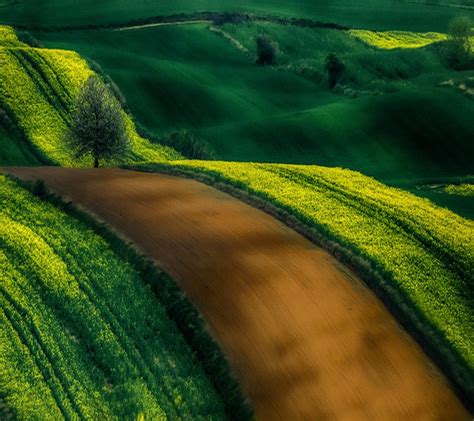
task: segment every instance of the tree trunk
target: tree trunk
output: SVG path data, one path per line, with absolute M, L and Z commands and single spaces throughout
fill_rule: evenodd
M 96 155 L 94 158 L 94 168 L 99 168 L 99 159 Z

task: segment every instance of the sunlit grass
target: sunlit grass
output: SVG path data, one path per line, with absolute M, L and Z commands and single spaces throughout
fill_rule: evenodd
M 428 32 L 422 33 L 418 32 L 398 31 L 389 31 L 379 32 L 367 30 L 348 30 L 349 34 L 369 45 L 381 49 L 398 49 L 421 48 L 434 43 L 444 41 L 449 38 L 446 34 L 435 32 Z

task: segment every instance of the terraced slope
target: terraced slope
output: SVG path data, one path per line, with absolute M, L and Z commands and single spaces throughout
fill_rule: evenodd
M 243 386 L 252 399 L 258 419 L 420 419 L 470 419 L 439 373 L 409 337 L 402 331 L 389 314 L 354 274 L 328 254 L 269 216 L 224 194 L 197 182 L 163 175 L 138 173 L 121 170 L 81 170 L 54 168 L 24 169 L 10 171 L 26 179 L 42 178 L 55 191 L 66 196 L 110 223 L 171 273 L 197 305 L 237 370 Z
M 223 402 L 203 370 L 201 365 L 162 305 L 135 269 L 113 251 L 108 243 L 85 224 L 32 195 L 12 181 L 0 175 L 0 368 L 0 418 L 7 419 L 8 413 L 18 419 L 114 419 L 226 419 Z
M 78 162 L 66 146 L 63 137 L 70 120 L 70 115 L 75 99 L 82 85 L 92 72 L 85 61 L 77 53 L 70 51 L 31 48 L 19 41 L 11 27 L 0 27 L 0 70 L 2 74 L 0 81 L 0 107 L 5 109 L 20 129 L 31 142 L 37 152 L 38 158 L 44 162 L 70 166 L 83 166 L 90 163 L 85 160 Z M 173 149 L 151 144 L 136 133 L 134 125 L 130 117 L 126 116 L 129 134 L 132 141 L 131 153 L 127 160 L 132 161 L 155 160 L 160 161 L 180 157 Z

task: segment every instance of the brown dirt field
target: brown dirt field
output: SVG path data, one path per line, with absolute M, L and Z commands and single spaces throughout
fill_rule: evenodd
M 370 290 L 349 270 L 342 266 L 330 255 L 270 216 L 204 184 L 182 178 L 112 169 L 82 170 L 55 168 L 12 168 L 7 171 L 24 179 L 42 178 L 49 188 L 96 214 L 134 243 L 177 281 L 196 305 L 231 362 L 260 420 L 311 420 L 469 420 L 469 416 L 443 377 L 411 338 L 399 326 Z

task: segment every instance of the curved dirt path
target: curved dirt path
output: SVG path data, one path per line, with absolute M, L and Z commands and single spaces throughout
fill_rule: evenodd
M 231 361 L 260 419 L 309 420 L 461 420 L 470 418 L 441 375 L 410 337 L 398 327 L 392 317 L 357 277 L 328 254 L 268 215 L 204 184 L 176 177 L 111 169 L 83 170 L 56 168 L 16 168 L 7 171 L 24 179 L 42 178 L 49 188 L 93 212 L 131 240 L 172 275 L 195 303 Z

